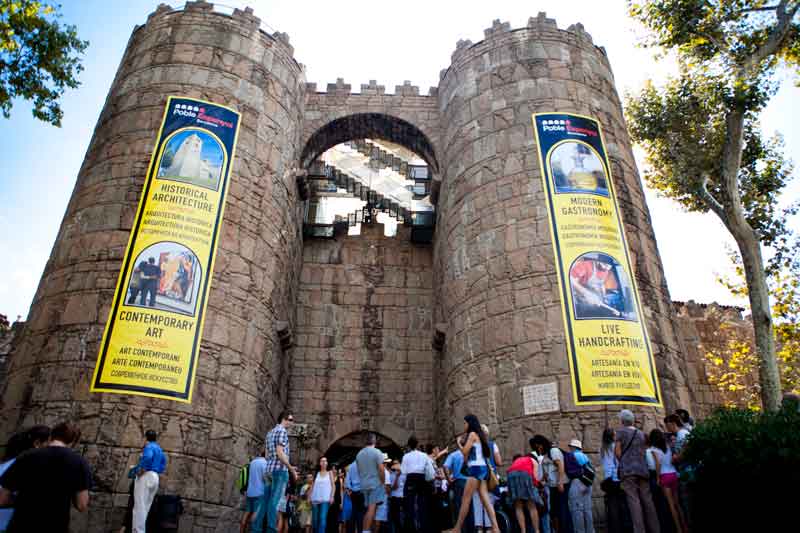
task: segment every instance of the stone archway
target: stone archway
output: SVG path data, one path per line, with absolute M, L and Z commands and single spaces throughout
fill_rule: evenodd
M 424 159 L 434 174 L 440 171 L 433 144 L 426 134 L 414 125 L 400 118 L 383 113 L 371 113 L 357 113 L 334 119 L 316 130 L 309 138 L 304 147 L 300 158 L 302 166 L 306 167 L 320 155 L 328 149 L 342 143 L 352 140 L 374 138 L 389 141 L 404 146 Z
M 351 464 L 359 450 L 365 446 L 367 436 L 370 431 L 361 430 L 349 433 L 337 439 L 328 446 L 323 455 L 328 458 L 329 464 L 340 466 L 345 466 Z M 399 444 L 387 436 L 380 433 L 374 432 L 378 437 L 377 448 L 386 453 L 392 458 L 399 459 L 402 457 L 402 450 Z

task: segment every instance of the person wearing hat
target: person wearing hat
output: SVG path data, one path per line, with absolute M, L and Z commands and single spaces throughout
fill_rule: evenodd
M 391 490 L 393 475 L 394 473 L 388 469 L 392 462 L 387 453 L 383 452 L 383 462 L 385 471 L 384 482 L 384 489 L 385 491 L 383 500 L 378 505 L 375 514 L 375 520 L 372 528 L 373 533 L 378 533 L 382 531 L 386 532 L 391 530 L 386 528 L 386 525 L 389 521 L 389 494 Z
M 568 506 L 572 520 L 574 533 L 594 533 L 592 510 L 592 484 L 590 480 L 587 485 L 582 476 L 570 482 L 568 498 Z M 581 440 L 576 439 L 572 439 L 569 444 L 570 452 L 574 457 L 579 466 L 583 469 L 584 465 L 591 464 L 590 459 L 583 453 Z

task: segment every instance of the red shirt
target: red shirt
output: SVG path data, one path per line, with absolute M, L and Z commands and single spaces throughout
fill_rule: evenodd
M 535 474 L 534 461 L 530 456 L 522 456 L 512 462 L 511 466 L 507 470 L 507 474 L 516 471 L 523 472 L 527 474 L 531 477 L 532 481 L 537 482 L 537 479 Z

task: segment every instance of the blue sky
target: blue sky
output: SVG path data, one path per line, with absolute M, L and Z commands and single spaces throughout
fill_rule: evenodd
M 201 155 L 201 159 L 218 166 L 222 166 L 223 158 L 222 147 L 212 138 L 208 135 L 200 131 L 187 130 L 176 135 L 168 142 L 167 148 L 177 152 L 184 140 L 189 136 L 193 134 L 198 134 L 201 138 L 202 142 Z
M 537 2 L 452 0 L 435 2 L 407 0 L 387 11 L 374 1 L 277 0 L 225 1 L 228 6 L 251 6 L 269 28 L 289 33 L 297 60 L 307 65 L 306 78 L 321 89 L 341 76 L 356 89 L 373 78 L 391 92 L 407 78 L 426 95 L 428 87 L 438 85 L 439 71 L 447 67 L 458 39 L 482 40 L 484 30 L 497 18 L 519 28 L 540 10 L 556 19 L 561 29 L 580 21 L 598 44 L 605 46 L 615 73 L 618 91 L 636 90 L 647 78 L 662 79 L 672 68 L 668 61 L 654 61 L 648 51 L 633 47 L 639 34 L 625 13 L 625 1 L 554 0 Z M 76 25 L 81 38 L 91 41 L 83 61 L 82 86 L 65 94 L 63 127 L 59 129 L 34 120 L 26 103 L 18 101 L 9 120 L 0 118 L 0 154 L 3 164 L 0 180 L 0 246 L 7 258 L 0 265 L 0 311 L 13 320 L 18 314 L 25 317 L 56 236 L 99 113 L 133 27 L 144 22 L 159 0 L 130 0 L 111 3 L 99 0 L 68 0 L 63 2 L 64 21 Z M 737 303 L 714 281 L 716 273 L 727 270 L 726 246 L 733 242 L 713 216 L 684 213 L 673 203 L 648 192 L 648 200 L 672 299 Z M 780 131 L 785 135 L 787 155 L 800 153 L 800 126 L 797 113 L 800 91 L 788 81 L 763 116 L 762 126 L 766 132 Z M 800 187 L 796 179 L 787 192 L 786 198 L 800 198 Z

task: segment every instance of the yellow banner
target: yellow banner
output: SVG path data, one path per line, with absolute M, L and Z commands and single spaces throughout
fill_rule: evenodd
M 107 322 L 91 386 L 91 392 L 109 392 L 140 395 L 186 402 L 191 402 L 205 312 L 239 125 L 240 115 L 236 111 L 211 103 L 183 97 L 170 97 L 167 103 L 117 285 L 111 313 Z
M 632 272 L 628 249 L 599 122 L 589 117 L 562 113 L 533 114 L 533 122 L 557 268 L 574 400 L 577 405 L 615 403 L 661 405 L 661 397 L 654 359 L 641 311 L 640 298 Z

